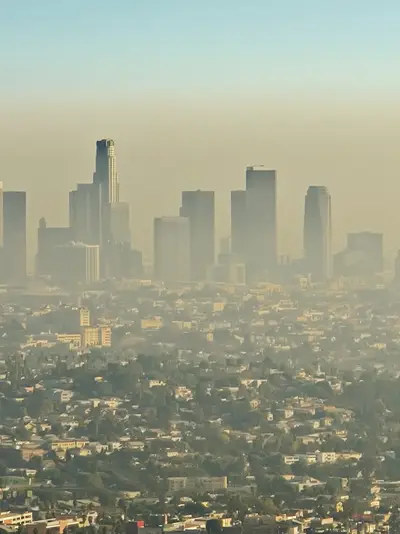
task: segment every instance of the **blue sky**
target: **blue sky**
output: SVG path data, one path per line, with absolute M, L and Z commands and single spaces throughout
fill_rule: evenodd
M 89 0 L 0 0 L 0 53 L 1 77 L 0 94 L 59 95 L 63 97 L 80 97 L 95 93 L 126 94 L 151 91 L 156 93 L 205 91 L 229 93 L 244 91 L 274 91 L 278 92 L 339 90 L 349 92 L 362 90 L 397 91 L 400 84 L 399 62 L 400 54 L 400 2 L 394 0 Z

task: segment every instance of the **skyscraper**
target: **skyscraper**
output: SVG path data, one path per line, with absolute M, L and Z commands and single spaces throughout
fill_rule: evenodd
M 73 231 L 75 241 L 96 245 L 102 243 L 101 205 L 100 204 L 100 188 L 97 184 L 87 183 L 77 184 L 77 189 L 70 192 L 69 199 L 69 225 Z
M 323 186 L 310 186 L 305 197 L 304 228 L 304 242 L 305 264 L 307 273 L 311 275 L 313 281 L 319 282 L 323 282 L 330 278 L 332 274 L 331 228 L 331 197 L 327 188 Z
M 162 217 L 154 219 L 154 273 L 155 279 L 169 282 L 188 281 L 190 278 L 190 228 L 188 218 L 182 217 Z
M 6 282 L 20 284 L 26 282 L 26 193 L 21 191 L 8 191 L 3 193 L 3 238 L 4 260 L 4 273 Z
M 3 247 L 3 182 L 0 182 L 0 247 Z
M 396 287 L 399 288 L 400 286 L 400 249 L 397 253 L 397 255 L 394 264 L 394 278 L 393 282 Z
M 246 168 L 246 206 L 247 234 L 246 239 L 247 273 L 250 279 L 256 280 L 264 279 L 270 275 L 276 267 L 277 261 L 277 220 L 276 197 L 276 170 L 266 170 L 263 166 L 251 166 Z
M 383 248 L 383 234 L 381 233 L 363 231 L 365 232 L 351 233 L 347 234 L 347 249 L 352 252 L 357 252 L 362 253 L 358 267 L 359 271 L 358 274 L 365 276 L 371 276 L 378 273 L 382 273 L 384 269 Z
M 244 260 L 246 253 L 247 226 L 246 207 L 246 191 L 242 190 L 238 190 L 234 191 L 231 191 L 231 252 Z
M 102 203 L 105 204 L 119 202 L 119 185 L 116 167 L 115 144 L 112 139 L 103 139 L 96 142 L 96 164 L 93 182 L 101 186 Z
M 207 274 L 207 267 L 214 264 L 215 256 L 215 195 L 214 191 L 205 191 L 197 190 L 195 191 L 186 191 L 182 192 L 182 202 L 180 216 L 189 218 L 190 230 L 190 260 L 191 280 L 202 281 L 206 280 Z
M 119 201 L 120 195 L 119 182 L 116 167 L 115 144 L 112 139 L 103 139 L 96 142 L 96 153 L 95 170 L 92 183 L 78 184 L 77 189 L 70 192 L 69 206 L 70 225 L 74 233 L 74 240 L 86 244 L 100 246 L 100 271 L 103 278 L 121 277 L 123 273 L 130 273 L 129 261 L 131 240 L 129 218 L 129 204 Z
M 130 261 L 131 243 L 129 203 L 119 202 L 109 204 L 109 239 L 104 245 L 102 251 L 102 274 L 108 278 L 118 278 L 125 277 L 131 270 L 129 265 Z
M 67 244 L 57 246 L 57 276 L 60 282 L 64 284 L 75 285 L 80 284 L 89 285 L 99 280 L 100 276 L 100 249 L 99 245 L 90 245 L 72 242 Z
M 111 210 L 110 205 L 119 203 L 119 182 L 116 167 L 115 144 L 112 139 L 103 139 L 96 142 L 96 153 L 95 170 L 93 178 L 93 187 L 99 187 L 98 193 L 100 204 L 100 219 L 101 223 L 100 234 L 100 241 L 98 242 L 101 246 L 110 242 L 112 238 L 111 233 Z M 101 262 L 104 263 L 104 256 Z
M 129 204 L 125 202 L 119 202 L 110 204 L 110 234 L 112 243 L 131 243 L 130 222 L 130 215 Z
M 74 236 L 72 228 L 68 227 L 48 227 L 45 219 L 43 218 L 39 220 L 38 237 L 38 247 L 36 259 L 36 270 L 38 275 L 54 275 L 56 271 L 56 262 L 57 246 L 66 244 L 74 240 Z

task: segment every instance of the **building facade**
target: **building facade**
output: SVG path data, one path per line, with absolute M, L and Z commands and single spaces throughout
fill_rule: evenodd
M 45 219 L 43 218 L 39 220 L 38 237 L 38 247 L 36 261 L 36 272 L 40 275 L 54 275 L 57 261 L 55 256 L 57 251 L 57 246 L 66 244 L 74 240 L 73 230 L 69 227 L 48 227 Z
M 154 273 L 155 279 L 167 282 L 189 281 L 191 272 L 190 265 L 190 226 L 189 219 L 184 217 L 163 217 L 154 219 Z
M 72 286 L 80 284 L 85 285 L 89 285 L 100 280 L 100 247 L 97 245 L 90 245 L 72 242 L 65 245 L 61 245 L 57 247 L 57 277 L 61 283 Z
M 101 191 L 102 203 L 104 204 L 119 203 L 119 185 L 116 165 L 115 144 L 112 139 L 103 139 L 96 142 L 96 154 L 95 171 L 93 179 L 93 183 L 100 185 Z
M 247 224 L 246 209 L 246 191 L 242 190 L 231 191 L 231 252 L 243 260 L 244 260 L 246 254 Z
M 327 188 L 323 186 L 310 186 L 305 197 L 304 228 L 304 248 L 305 266 L 307 273 L 311 275 L 312 280 L 316 282 L 324 282 L 332 276 L 331 224 L 331 197 Z
M 100 188 L 97 184 L 87 183 L 77 184 L 76 190 L 70 192 L 69 199 L 69 225 L 72 230 L 75 241 L 93 245 L 100 245 L 103 240 L 102 234 L 101 213 L 101 205 Z
M 365 232 L 349 233 L 347 237 L 347 250 L 354 252 L 360 252 L 363 259 L 360 268 L 361 274 L 366 275 L 371 275 L 383 272 L 384 268 L 383 247 L 383 234 L 374 232 L 364 231 Z
M 251 280 L 266 280 L 275 271 L 277 263 L 277 227 L 276 170 L 266 170 L 263 166 L 248 166 L 246 170 L 246 252 L 247 274 Z
M 215 191 L 183 191 L 180 215 L 188 219 L 190 228 L 190 265 L 191 279 L 195 281 L 202 281 L 206 280 L 207 274 L 207 267 L 214 264 L 215 258 Z
M 26 249 L 27 243 L 26 230 L 26 193 L 21 191 L 8 191 L 3 193 L 3 237 L 4 275 L 5 281 L 9 283 L 24 284 L 26 280 L 27 269 L 26 258 Z

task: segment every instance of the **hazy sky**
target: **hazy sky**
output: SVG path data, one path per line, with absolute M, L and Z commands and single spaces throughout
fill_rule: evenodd
M 30 236 L 34 236 L 38 218 L 43 215 L 54 225 L 67 223 L 68 192 L 77 182 L 90 181 L 93 169 L 95 140 L 102 137 L 115 138 L 123 197 L 131 203 L 134 244 L 151 254 L 152 217 L 177 213 L 182 188 L 215 188 L 218 196 L 218 235 L 229 234 L 229 190 L 244 186 L 244 167 L 248 164 L 262 164 L 278 170 L 280 252 L 298 254 L 301 250 L 304 195 L 308 184 L 327 185 L 332 194 L 335 249 L 343 247 L 346 231 L 369 230 L 384 231 L 388 250 L 400 249 L 400 66 L 400 2 L 394 0 L 102 0 L 0 0 L 0 144 L 1 178 L 6 189 L 26 188 L 29 196 Z

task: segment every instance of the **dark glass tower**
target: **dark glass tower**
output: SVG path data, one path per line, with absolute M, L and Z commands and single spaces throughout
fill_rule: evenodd
M 190 229 L 190 261 L 191 279 L 197 281 L 204 281 L 207 277 L 207 268 L 213 265 L 215 260 L 215 191 L 186 191 L 182 192 L 182 202 L 180 215 L 189 219 Z
M 8 191 L 3 193 L 3 239 L 4 275 L 6 283 L 24 284 L 26 281 L 27 268 L 26 263 L 26 248 L 27 244 L 26 229 L 26 192 L 18 191 Z
M 304 230 L 304 244 L 305 264 L 307 273 L 311 275 L 313 281 L 320 282 L 324 282 L 332 276 L 331 226 L 331 197 L 327 188 L 323 186 L 309 186 L 305 199 Z
M 277 262 L 277 218 L 276 195 L 276 170 L 266 170 L 263 166 L 252 166 L 246 168 L 246 202 L 247 236 L 246 242 L 247 254 L 247 270 L 250 280 L 260 280 L 268 278 L 273 273 L 276 268 Z

